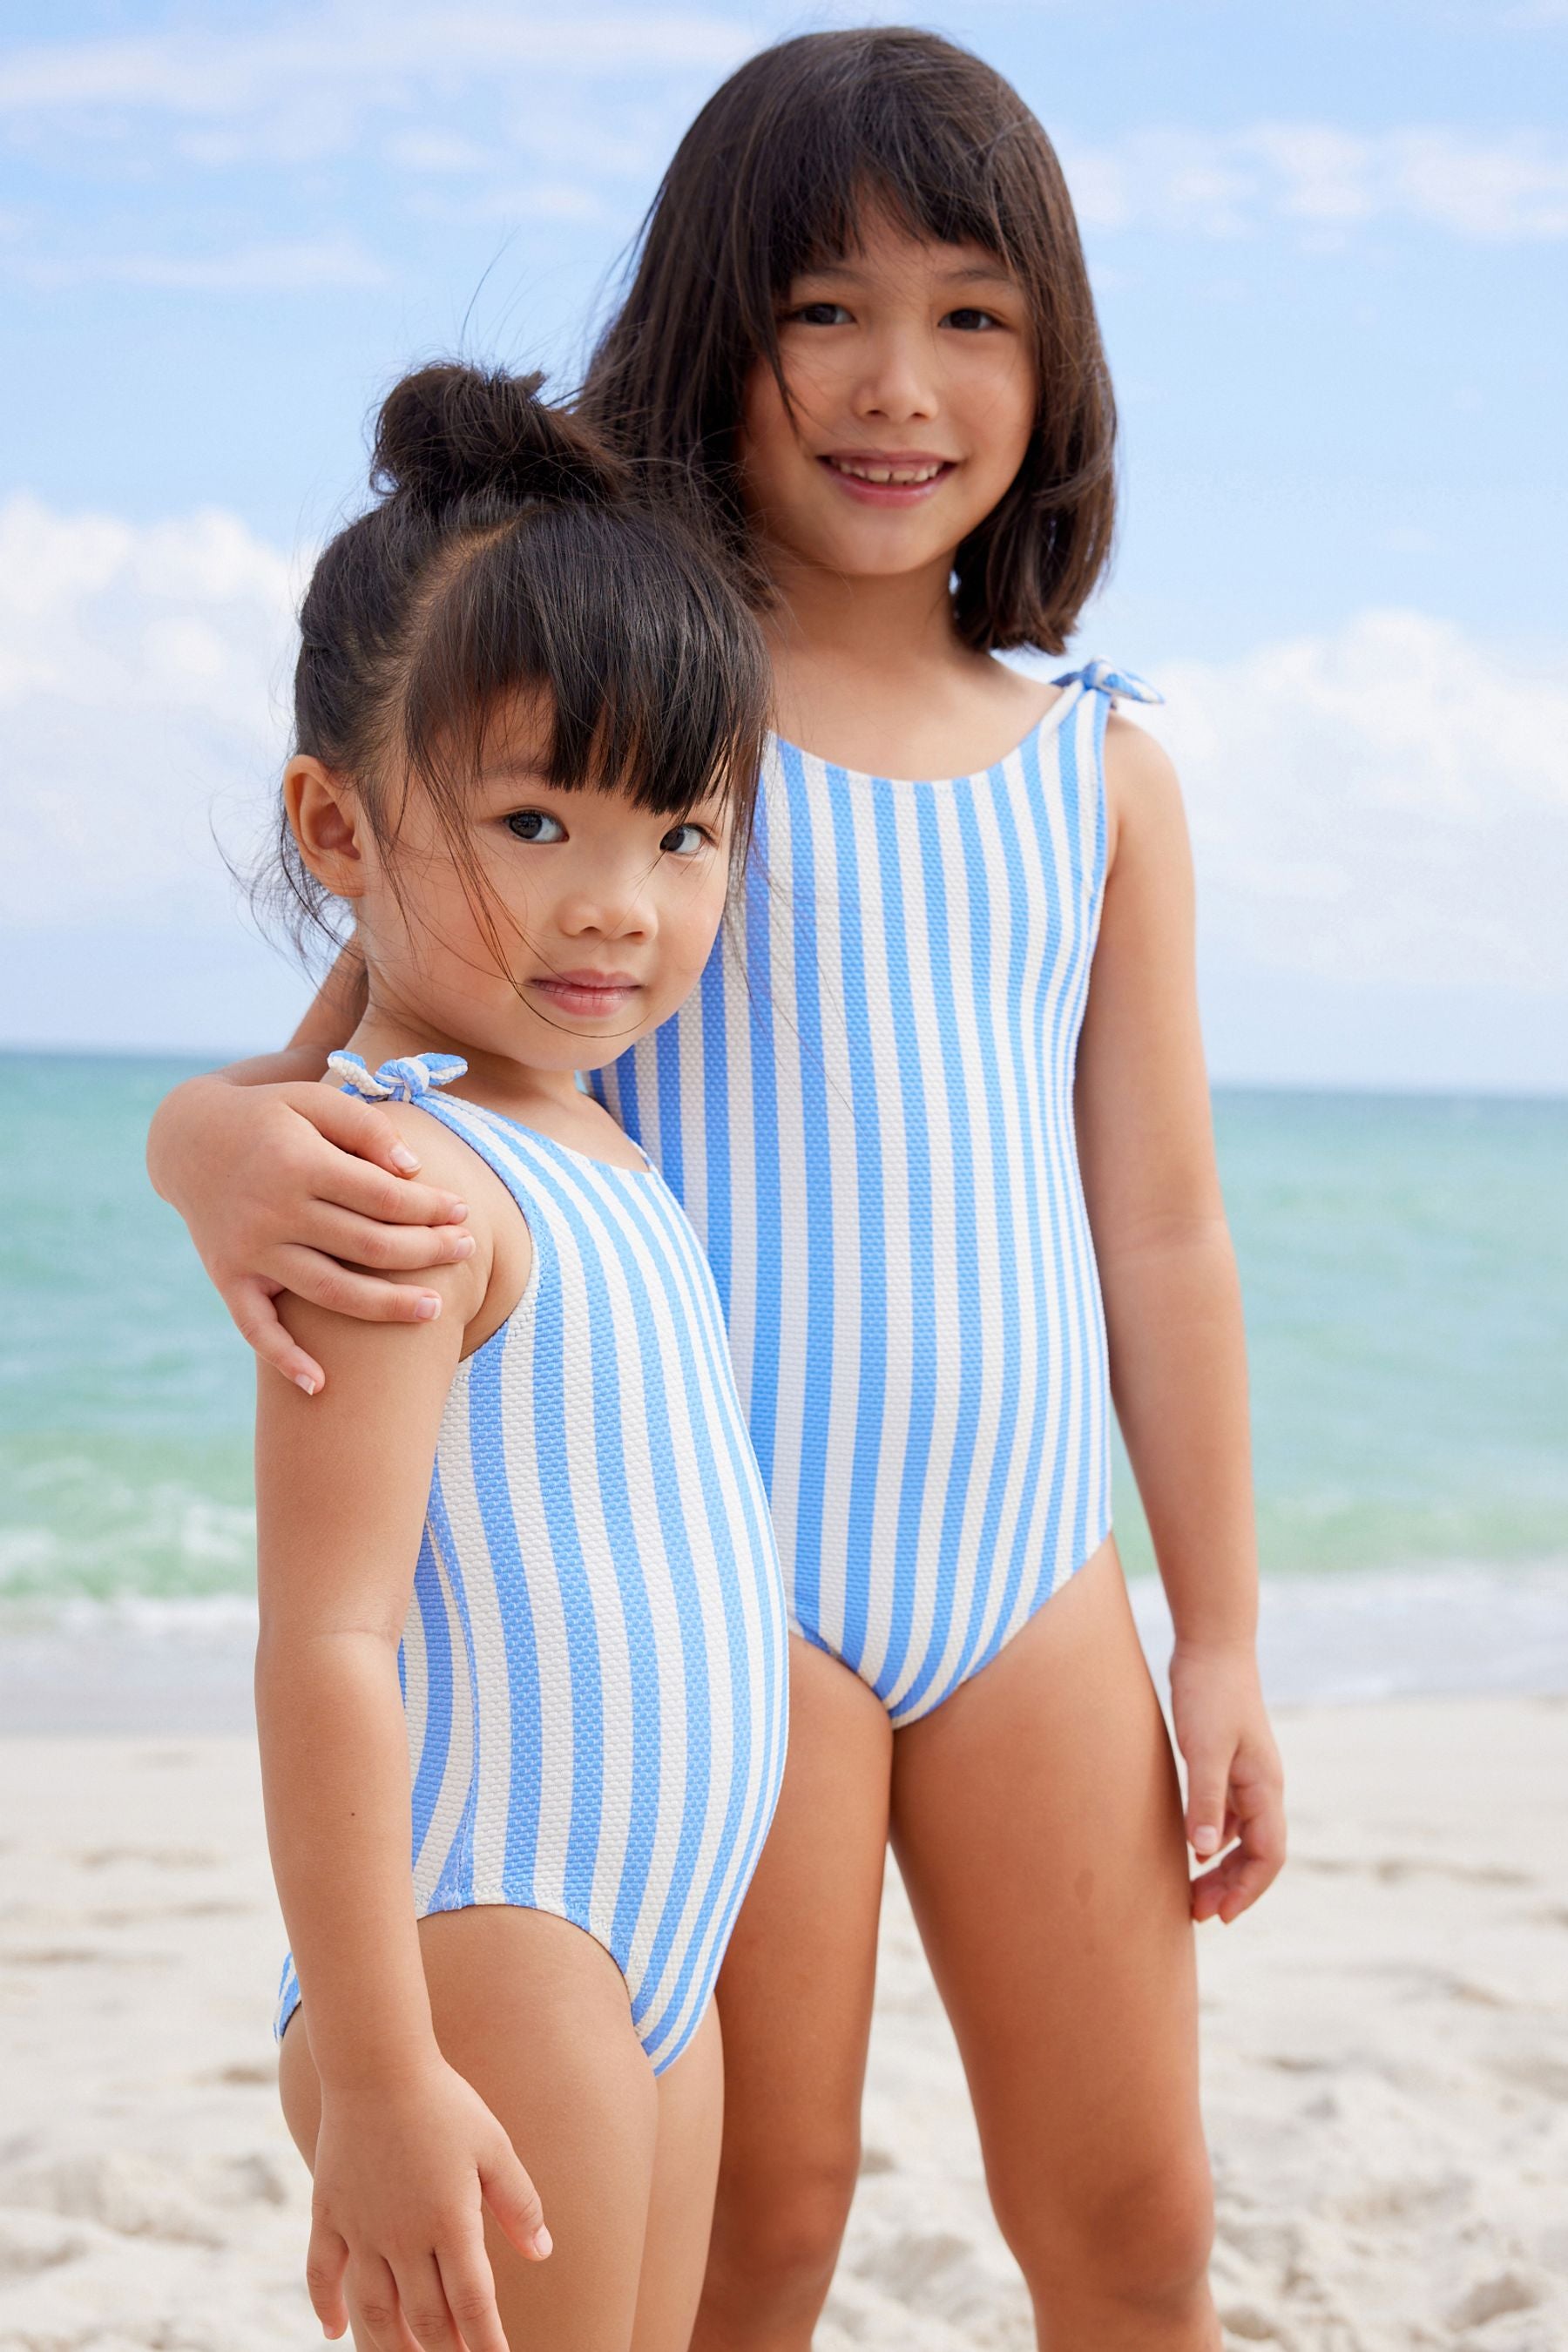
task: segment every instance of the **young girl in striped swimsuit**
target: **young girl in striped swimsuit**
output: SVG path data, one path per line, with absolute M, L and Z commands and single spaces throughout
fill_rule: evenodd
M 542 2345 L 580 2352 L 684 2352 L 701 2282 L 721 2131 L 720 2048 L 710 1993 L 783 1780 L 787 1631 L 775 1549 L 707 1262 L 668 1188 L 576 1077 L 668 1016 L 703 969 L 749 823 L 766 689 L 755 625 L 695 535 L 628 502 L 626 469 L 519 379 L 442 366 L 405 379 L 382 410 L 374 472 L 384 496 L 325 550 L 303 605 L 281 873 L 300 912 L 349 908 L 367 981 L 360 1021 L 326 1075 L 471 1203 L 468 1246 L 429 1293 L 439 1311 L 410 1325 L 366 1324 L 293 1298 L 287 1323 L 327 1374 L 319 1396 L 267 1376 L 259 1392 L 258 1707 L 269 1840 L 291 1940 L 276 2015 L 285 2115 L 315 2178 L 309 2280 L 323 2326 L 375 2351 Z
M 594 361 L 585 406 L 630 453 L 692 486 L 751 572 L 773 658 L 774 719 L 742 923 L 683 1010 L 594 1081 L 680 1195 L 709 1250 L 779 1536 L 791 1611 L 791 1757 L 779 1811 L 719 1983 L 727 2064 L 725 2138 L 698 2352 L 806 2352 L 853 2193 L 884 1853 L 891 1842 L 966 2066 L 995 2209 L 1052 2352 L 1213 2352 L 1221 2338 L 1206 2281 L 1212 2195 L 1198 2106 L 1193 1921 L 1238 1916 L 1281 1865 L 1281 1775 L 1259 1692 L 1241 1310 L 1215 1165 L 1194 988 L 1190 863 L 1175 779 L 1152 740 L 1113 709 L 1151 690 L 1097 661 L 1041 683 L 994 657 L 1009 646 L 1060 652 L 1108 560 L 1114 411 L 1074 221 L 1050 145 L 1015 92 L 975 59 L 923 33 L 810 35 L 754 58 L 716 94 L 683 142 L 650 215 L 627 298 Z M 367 1317 L 409 1312 L 406 1297 L 363 1269 L 438 1265 L 454 1229 L 438 1186 L 408 1182 L 388 1213 L 388 1139 L 363 1110 L 275 1080 L 315 1071 L 331 1007 L 312 1013 L 288 1056 L 195 1083 L 166 1108 L 154 1172 L 187 1138 L 181 1206 L 231 1307 L 268 1363 L 312 1377 L 311 1360 L 272 1324 L 270 1297 L 329 1284 Z M 1175 1624 L 1170 1692 L 1186 1805 L 1110 1536 L 1107 1454 L 1111 1397 L 1141 1487 Z

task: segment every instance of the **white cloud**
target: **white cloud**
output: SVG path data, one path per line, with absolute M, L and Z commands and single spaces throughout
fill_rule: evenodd
M 1331 634 L 1275 643 L 1229 663 L 1173 658 L 1153 672 L 1168 703 L 1143 716 L 1177 758 L 1192 817 L 1205 947 L 1228 967 L 1329 977 L 1341 984 L 1568 990 L 1568 662 L 1528 664 L 1419 612 L 1370 612 Z M 232 889 L 211 833 L 242 848 L 268 824 L 287 735 L 286 697 L 295 604 L 307 562 L 259 541 L 235 516 L 214 510 L 142 528 L 108 515 L 66 516 L 23 498 L 0 511 L 0 923 L 22 930 L 110 923 L 162 931 L 231 921 Z
M 1449 129 L 1408 127 L 1363 135 L 1324 124 L 1275 121 L 1215 133 L 1176 128 L 1132 131 L 1110 145 L 1093 148 L 1063 143 L 1064 164 L 1082 218 L 1090 228 L 1162 228 L 1222 239 L 1246 236 L 1283 221 L 1320 242 L 1380 220 L 1411 222 L 1483 243 L 1554 240 L 1568 236 L 1568 144 L 1526 129 L 1504 134 L 1473 134 Z
M 1276 643 L 1230 663 L 1170 660 L 1156 672 L 1168 704 L 1144 716 L 1175 757 L 1186 791 L 1199 873 L 1205 940 L 1228 959 L 1343 981 L 1568 992 L 1568 653 L 1549 666 L 1478 644 L 1451 624 L 1414 611 L 1370 611 L 1331 635 Z
M 368 6 L 359 0 L 296 14 L 262 31 L 179 29 L 120 37 L 41 43 L 13 48 L 0 62 L 0 109 L 30 118 L 57 113 L 78 124 L 152 113 L 197 120 L 245 120 L 330 97 L 359 116 L 409 105 L 435 85 L 450 89 L 482 77 L 512 79 L 545 68 L 574 78 L 660 68 L 723 70 L 755 44 L 748 29 L 717 14 L 657 7 L 582 14 L 447 5 Z
M 320 288 L 375 287 L 388 282 L 389 272 L 353 237 L 343 236 L 321 239 L 252 245 L 216 254 L 188 255 L 136 252 L 55 257 L 14 257 L 0 264 L 28 283 L 47 288 L 92 283 L 120 283 L 166 290 L 214 292 L 310 290 Z
M 0 508 L 0 923 L 21 930 L 113 920 L 150 928 L 228 920 L 232 888 L 211 832 L 216 818 L 227 840 L 245 845 L 258 836 L 288 732 L 281 701 L 300 568 L 220 509 L 141 528 L 107 515 L 64 516 L 25 496 Z

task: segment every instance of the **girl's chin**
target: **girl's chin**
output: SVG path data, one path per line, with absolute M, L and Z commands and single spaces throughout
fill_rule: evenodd
M 838 511 L 801 516 L 798 528 L 779 537 L 795 563 L 851 579 L 897 577 L 941 569 L 945 579 L 954 552 L 969 528 L 925 509 L 847 514 L 841 507 Z

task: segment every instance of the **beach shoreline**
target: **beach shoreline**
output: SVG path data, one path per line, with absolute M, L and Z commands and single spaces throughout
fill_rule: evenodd
M 1213 2274 L 1231 2349 L 1263 2344 L 1289 2352 L 1558 2352 L 1568 2340 L 1568 1698 L 1416 1697 L 1278 1707 L 1292 1821 L 1292 1859 L 1277 1887 L 1242 1923 L 1199 1931 L 1205 2091 L 1220 2214 Z M 301 2284 L 308 2186 L 277 2111 L 268 2019 L 283 1935 L 268 1874 L 253 1740 L 163 1732 L 1 1738 L 0 1958 L 10 2084 L 0 2150 L 0 2352 L 299 2352 L 320 2337 Z M 959 2065 L 894 1872 L 889 1872 L 859 2196 L 817 2352 L 1028 2352 L 1027 2300 L 990 2219 Z
M 1445 1696 L 1548 1696 L 1568 1693 L 1568 1560 L 1500 1570 L 1449 1565 L 1395 1572 L 1265 1577 L 1261 1593 L 1260 1669 L 1270 1706 Z M 252 1727 L 252 1670 L 256 1632 L 255 1599 L 234 1593 L 177 1600 L 132 1595 L 117 1601 L 21 1601 L 0 1596 L 0 1735 L 246 1735 Z M 1157 1577 L 1132 1574 L 1127 1586 L 1152 1675 L 1163 1693 L 1172 1639 L 1171 1617 Z

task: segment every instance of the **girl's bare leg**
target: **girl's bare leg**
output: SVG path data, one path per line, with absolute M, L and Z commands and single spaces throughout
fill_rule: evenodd
M 1040 2344 L 1050 2352 L 1217 2352 L 1222 2338 L 1205 2278 L 1212 2231 L 1212 2189 L 1198 2103 L 1195 1971 L 1184 1832 L 1174 1761 L 1133 1624 L 1119 1562 L 1110 1542 L 987 1666 L 929 1717 L 898 1733 L 893 1769 L 892 1840 L 937 1983 L 955 2030 L 977 2116 L 994 2209 L 1034 2297 Z
M 806 2352 L 830 2283 L 858 2171 L 861 2095 L 871 2014 L 879 1905 L 886 1851 L 892 1736 L 883 1706 L 849 1670 L 798 1639 L 792 1640 L 789 1752 L 781 1801 L 718 1982 L 726 2074 L 724 2135 L 711 2250 L 691 2352 Z
M 707 2021 L 681 2057 L 657 2083 L 632 2027 L 624 1981 L 611 1956 L 574 1925 L 543 1915 L 500 1906 L 432 1916 L 419 1925 L 437 2037 L 446 2059 L 470 2081 L 508 2131 L 541 2194 L 555 2249 L 546 2263 L 525 2263 L 487 2217 L 486 2234 L 502 2324 L 514 2352 L 684 2352 L 686 2326 L 700 2288 L 720 2115 L 715 2028 Z M 300 2011 L 284 2037 L 279 2082 L 288 2125 L 308 2163 L 313 2154 L 321 2099 Z M 648 2225 L 652 2214 L 682 2217 L 671 2239 L 655 2242 Z M 650 2305 L 645 2331 L 639 2304 L 646 2268 Z
M 658 2080 L 658 2113 L 654 2169 L 631 2352 L 688 2352 L 702 2286 L 710 2240 L 724 2114 L 722 2044 L 716 2002 L 710 2001 L 703 2021 L 682 2054 Z

